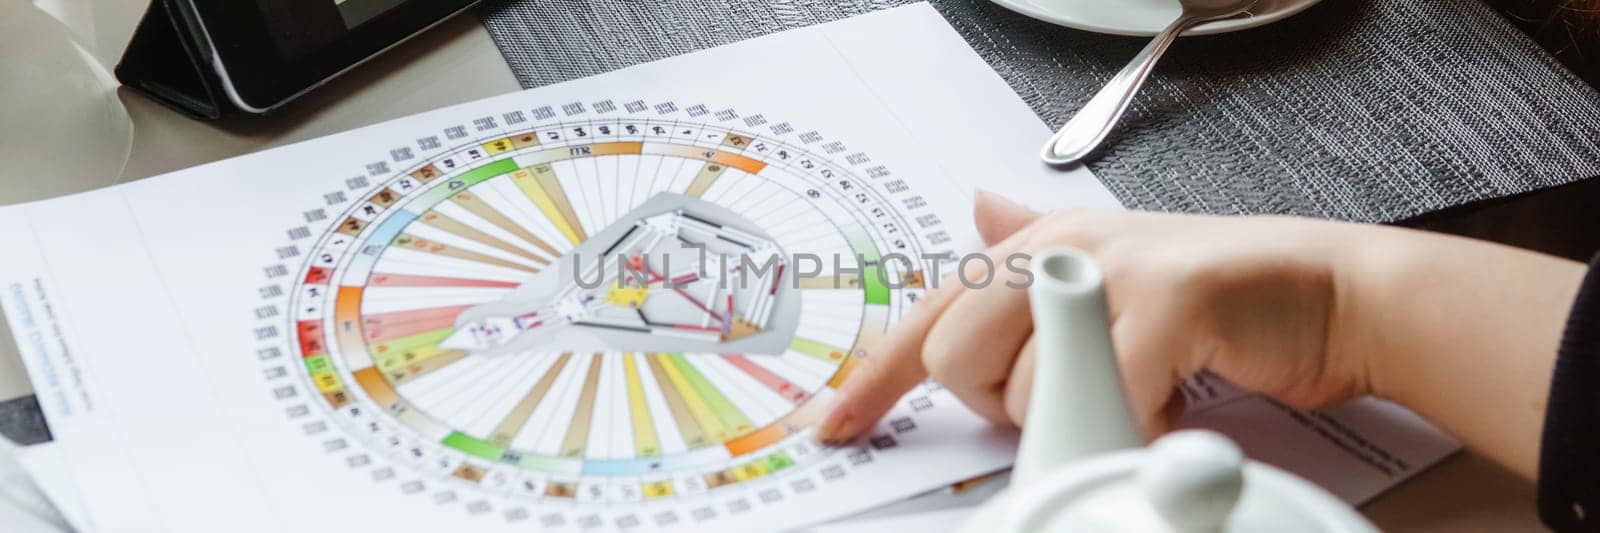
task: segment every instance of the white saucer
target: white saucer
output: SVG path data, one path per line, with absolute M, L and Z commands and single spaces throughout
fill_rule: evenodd
M 1036 19 L 1072 28 L 1101 33 L 1137 36 L 1153 36 L 1180 16 L 1179 0 L 991 0 L 998 5 Z M 1250 17 L 1210 23 L 1189 31 L 1184 35 L 1205 35 L 1230 32 L 1269 24 L 1300 12 L 1316 4 L 1320 0 L 1261 0 L 1259 5 L 1254 8 Z

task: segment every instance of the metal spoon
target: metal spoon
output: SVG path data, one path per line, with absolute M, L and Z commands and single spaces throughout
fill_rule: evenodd
M 1064 165 L 1080 161 L 1096 148 L 1108 135 L 1125 111 L 1161 56 L 1182 33 L 1199 24 L 1232 17 L 1245 12 L 1260 0 L 1181 0 L 1182 14 L 1168 26 L 1101 90 L 1068 121 L 1044 146 L 1041 155 L 1045 162 L 1056 165 Z

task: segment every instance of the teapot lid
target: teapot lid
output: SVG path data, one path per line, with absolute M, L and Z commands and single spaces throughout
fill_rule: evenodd
M 1168 435 L 1146 448 L 1105 454 L 1073 463 L 1022 487 L 1013 487 L 1007 500 L 1003 531 L 1096 531 L 1179 532 L 1188 533 L 1277 531 L 1368 532 L 1378 531 L 1346 504 L 1313 484 L 1271 466 L 1246 460 L 1236 444 L 1219 434 L 1202 430 L 1185 430 Z

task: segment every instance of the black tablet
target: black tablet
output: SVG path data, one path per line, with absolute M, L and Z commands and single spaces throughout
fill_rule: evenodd
M 223 89 L 238 109 L 258 113 L 269 111 L 394 45 L 475 4 L 478 0 L 179 0 L 173 3 L 186 23 L 204 39 Z

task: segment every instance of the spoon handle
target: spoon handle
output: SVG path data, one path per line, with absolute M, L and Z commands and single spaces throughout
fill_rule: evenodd
M 1205 19 L 1184 14 L 1168 26 L 1143 49 L 1086 104 L 1045 144 L 1041 157 L 1047 163 L 1058 165 L 1070 164 L 1080 160 L 1089 154 L 1107 137 L 1153 69 L 1159 59 L 1180 34 Z

